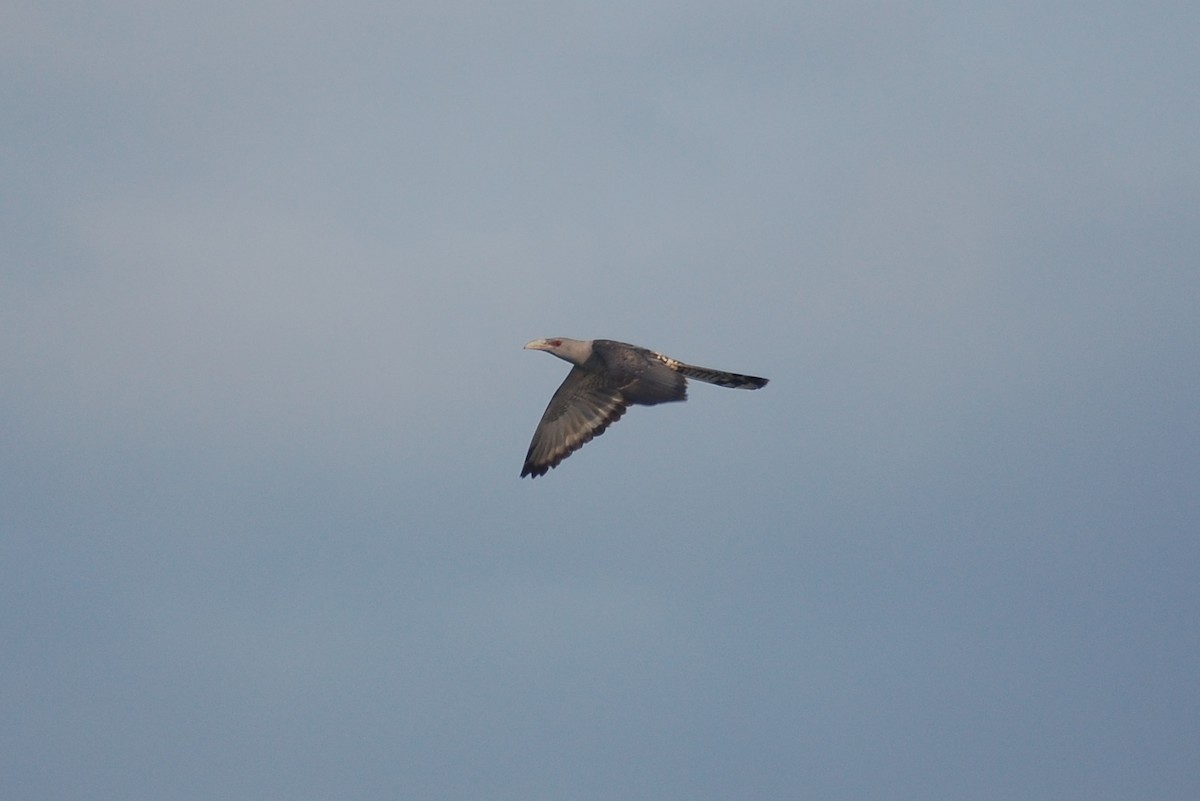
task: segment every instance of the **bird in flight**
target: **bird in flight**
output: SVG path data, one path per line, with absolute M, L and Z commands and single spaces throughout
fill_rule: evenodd
M 768 379 L 689 365 L 645 348 L 611 340 L 577 340 L 565 338 L 531 340 L 524 349 L 543 350 L 574 365 L 550 401 L 534 433 L 521 474 L 535 478 L 545 474 L 620 418 L 630 405 L 648 405 L 686 400 L 688 378 L 731 388 L 758 389 L 768 384 Z

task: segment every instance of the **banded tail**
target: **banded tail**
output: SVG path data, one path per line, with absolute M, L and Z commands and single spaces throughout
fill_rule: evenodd
M 661 361 L 673 370 L 690 378 L 709 383 L 729 388 L 754 390 L 765 386 L 769 379 L 728 372 L 686 364 L 658 353 L 652 355 Z

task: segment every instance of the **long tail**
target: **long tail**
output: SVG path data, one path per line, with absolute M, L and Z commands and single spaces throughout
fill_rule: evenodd
M 725 387 L 752 390 L 761 388 L 768 383 L 768 379 L 723 371 L 686 364 L 658 353 L 653 353 L 656 357 L 673 370 L 693 379 Z

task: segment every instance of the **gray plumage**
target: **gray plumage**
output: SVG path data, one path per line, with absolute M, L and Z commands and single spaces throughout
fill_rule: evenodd
M 630 405 L 648 405 L 687 400 L 687 377 L 730 388 L 757 389 L 767 385 L 768 379 L 688 365 L 645 348 L 610 340 L 581 341 L 563 338 L 533 340 L 525 345 L 526 349 L 544 350 L 574 365 L 550 401 L 532 439 L 521 475 L 536 477 L 543 475 L 619 419 Z

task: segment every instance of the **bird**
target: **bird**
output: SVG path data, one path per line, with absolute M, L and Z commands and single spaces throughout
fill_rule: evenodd
M 545 351 L 572 364 L 572 369 L 551 399 L 533 435 L 521 474 L 535 478 L 542 476 L 618 420 L 631 405 L 653 405 L 687 400 L 687 378 L 731 388 L 755 390 L 767 385 L 769 379 L 690 365 L 643 347 L 606 339 L 582 340 L 556 337 L 529 341 L 523 349 Z

